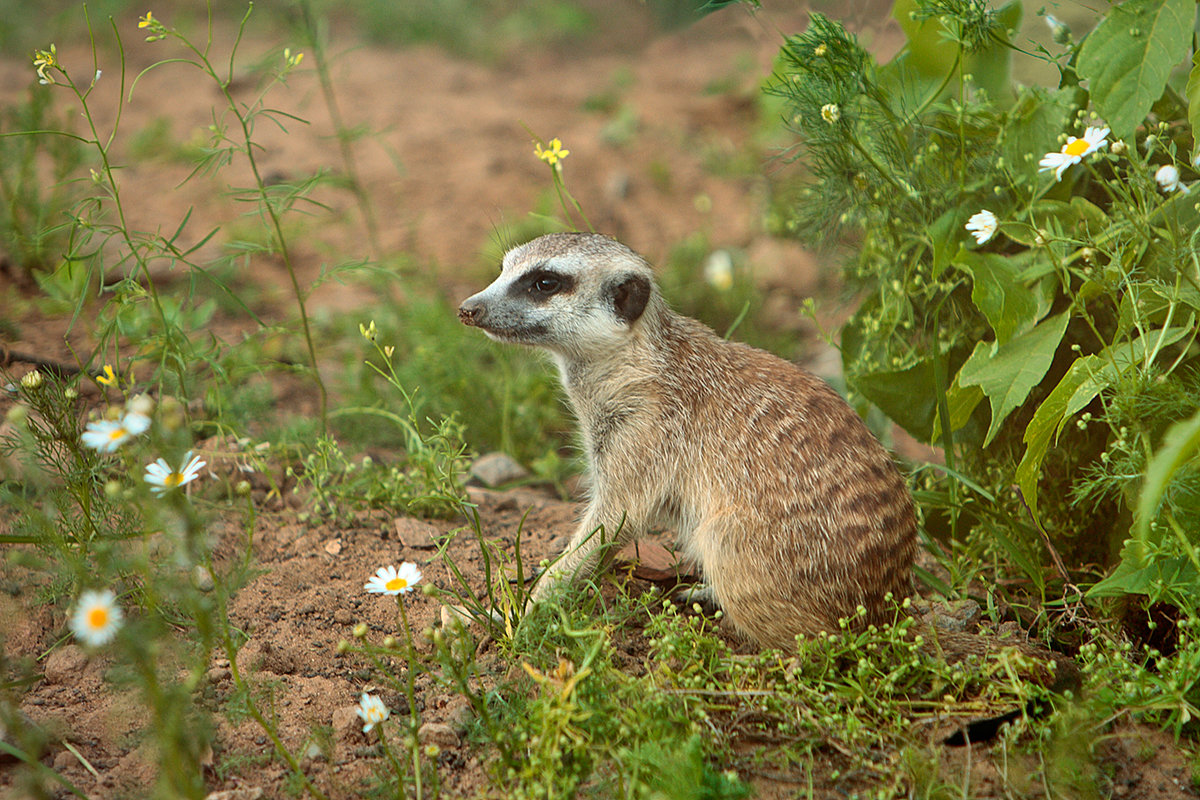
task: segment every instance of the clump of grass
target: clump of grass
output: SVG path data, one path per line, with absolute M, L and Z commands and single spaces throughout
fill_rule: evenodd
M 397 375 L 394 345 L 381 344 L 378 331 L 373 320 L 368 327 L 360 324 L 361 335 L 374 346 L 377 360 L 365 362 L 369 368 L 399 394 L 408 413 L 402 414 L 380 406 L 348 406 L 338 409 L 336 416 L 368 416 L 385 421 L 402 440 L 405 456 L 403 465 L 377 464 L 369 455 L 356 462 L 348 458 L 336 441 L 328 437 L 318 439 L 315 449 L 304 457 L 301 468 L 288 471 L 298 479 L 296 490 L 309 489 L 313 506 L 329 515 L 367 508 L 387 508 L 396 513 L 446 517 L 457 513 L 465 498 L 463 492 L 464 476 L 469 454 L 463 438 L 463 426 L 453 415 L 421 423 L 413 394 L 406 390 Z
M 30 135 L 48 129 L 65 128 L 69 123 L 52 109 L 49 94 L 33 86 L 26 102 L 0 108 L 0 129 L 8 134 L 0 136 L 0 242 L 8 260 L 7 270 L 28 282 L 44 276 L 56 266 L 58 257 L 67 238 L 67 213 L 73 199 L 73 192 L 67 182 L 81 164 L 83 151 L 78 142 L 68 138 Z
M 541 0 L 516 8 L 491 0 L 453 0 L 446 2 L 419 0 L 401 5 L 373 0 L 358 5 L 354 12 L 360 28 L 369 40 L 390 44 L 433 43 L 455 54 L 481 60 L 494 60 L 507 54 L 517 47 L 541 45 L 578 38 L 593 28 L 593 21 L 589 13 L 575 4 L 556 0 Z

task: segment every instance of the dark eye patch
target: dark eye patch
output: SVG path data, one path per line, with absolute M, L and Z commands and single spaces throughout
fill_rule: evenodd
M 570 293 L 574 288 L 576 279 L 568 275 L 544 268 L 533 268 L 519 278 L 512 286 L 509 293 L 513 296 L 524 296 L 536 302 L 544 302 L 556 294 Z

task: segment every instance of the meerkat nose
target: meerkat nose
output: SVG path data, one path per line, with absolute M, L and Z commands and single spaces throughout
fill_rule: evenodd
M 482 304 L 472 299 L 468 299 L 461 304 L 458 310 L 458 316 L 461 322 L 469 326 L 477 326 L 482 319 L 483 315 L 483 308 Z

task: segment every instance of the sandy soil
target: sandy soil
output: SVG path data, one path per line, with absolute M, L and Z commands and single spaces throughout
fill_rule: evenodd
M 756 90 L 779 46 L 779 33 L 802 29 L 805 14 L 792 8 L 723 12 L 681 32 L 658 33 L 638 8 L 624 8 L 584 45 L 510 55 L 495 66 L 466 62 L 427 46 L 395 51 L 340 44 L 335 77 L 347 121 L 380 132 L 358 146 L 358 163 L 378 212 L 384 253 L 411 253 L 414 263 L 433 265 L 446 291 L 464 296 L 487 280 L 482 252 L 501 221 L 519 221 L 549 187 L 546 167 L 535 159 L 525 126 L 544 138 L 560 137 L 571 151 L 565 176 L 598 229 L 617 236 L 655 260 L 696 230 L 706 232 L 712 245 L 744 251 L 765 291 L 804 297 L 823 280 L 818 257 L 762 231 L 764 176 L 783 167 L 762 154 L 762 173 L 724 175 L 713 163 L 756 148 Z M 304 771 L 335 797 L 354 797 L 378 760 L 351 711 L 370 674 L 357 659 L 336 657 L 335 647 L 361 621 L 380 637 L 395 627 L 394 603 L 362 593 L 362 583 L 381 564 L 415 560 L 440 584 L 447 578 L 427 545 L 429 530 L 448 531 L 462 522 L 432 523 L 367 515 L 345 529 L 301 523 L 293 507 L 266 508 L 255 525 L 254 553 L 264 571 L 237 595 L 230 617 L 251 636 L 239 656 L 241 667 L 274 686 L 282 737 L 302 753 L 315 727 L 332 729 L 333 751 L 304 753 Z M 23 693 L 20 710 L 70 743 L 99 774 L 96 778 L 66 746 L 54 746 L 44 760 L 94 797 L 138 797 L 153 780 L 153 754 L 137 743 L 142 720 L 136 701 L 105 678 L 111 664 L 63 641 L 63 610 L 38 604 L 37 585 L 26 572 L 5 566 L 0 618 L 6 658 L 39 657 L 42 674 Z M 197 209 L 184 240 L 197 241 L 207 230 L 205 220 L 230 218 L 227 185 L 248 182 L 240 167 L 178 186 L 189 167 L 165 157 L 132 159 L 118 147 L 122 186 L 134 228 L 173 230 L 189 207 Z M 288 177 L 339 167 L 328 116 L 311 73 L 299 72 L 270 102 L 310 121 L 285 133 L 265 123 L 258 132 L 264 169 Z M 176 65 L 154 70 L 140 80 L 123 115 L 123 127 L 134 132 L 162 119 L 175 141 L 189 141 L 208 126 L 216 92 L 197 88 L 196 74 Z M 557 551 L 575 519 L 576 507 L 533 489 L 501 494 L 476 490 L 487 535 L 510 544 L 527 509 L 523 553 L 530 565 Z M 287 796 L 283 769 L 267 758 L 272 745 L 251 720 L 234 725 L 221 714 L 209 785 L 226 800 Z M 1188 768 L 1159 733 L 1128 728 L 1109 745 L 1121 797 L 1177 798 L 1187 784 Z M 487 787 L 481 756 L 462 740 L 464 707 L 451 697 L 422 682 L 423 719 L 442 751 L 443 790 L 450 796 L 471 796 Z M 320 195 L 334 210 L 306 230 L 297 254 L 304 278 L 314 279 L 322 265 L 368 254 L 349 194 L 330 190 Z M 65 318 L 45 318 L 23 303 L 11 347 L 66 361 Z M 327 284 L 314 295 L 313 307 L 334 310 L 367 307 L 379 299 L 362 286 Z M 19 101 L 32 72 L 26 59 L 0 59 L 0 102 Z M 747 773 L 763 797 L 787 797 L 807 789 L 800 775 Z M 201 691 L 206 703 L 218 705 L 231 691 L 229 663 L 215 655 Z M 112 66 L 93 97 L 101 121 L 115 118 L 117 70 Z M 128 36 L 130 76 L 163 56 L 164 43 L 147 44 Z M 896 47 L 896 33 L 866 9 L 858 23 L 881 51 Z M 614 131 L 615 114 L 583 111 L 586 100 L 613 93 L 633 134 Z M 437 604 L 419 596 L 409 605 L 416 630 L 438 622 Z M 995 765 L 976 754 L 974 791 L 999 786 Z M 479 554 L 465 538 L 450 551 L 478 583 Z M 222 558 L 237 557 L 244 538 L 232 519 L 218 546 Z M 277 264 L 265 259 L 252 266 L 262 284 L 282 286 L 286 275 Z M 61 45 L 64 64 L 91 64 L 85 47 Z M 0 761 L 0 796 L 14 796 L 12 763 Z M 282 43 L 251 38 L 246 44 L 249 61 Z M 222 777 L 215 768 L 236 754 L 246 765 Z M 87 333 L 76 327 L 66 341 L 86 350 Z M 841 796 L 838 784 L 818 785 L 817 796 Z M 637 660 L 636 631 L 624 657 Z M 948 762 L 970 758 L 964 751 L 947 751 Z M 198 258 L 215 254 L 217 239 Z M 248 82 L 238 98 L 252 98 Z

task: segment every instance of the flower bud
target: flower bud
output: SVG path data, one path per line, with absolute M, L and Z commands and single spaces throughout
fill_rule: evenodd
M 43 383 L 43 377 L 39 370 L 34 369 L 22 377 L 20 383 L 23 389 L 29 392 L 33 392 L 41 387 Z
M 132 398 L 127 406 L 130 412 L 149 417 L 153 413 L 154 407 L 154 400 L 146 394 L 139 394 Z M 167 405 L 164 401 L 164 411 Z

